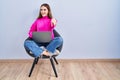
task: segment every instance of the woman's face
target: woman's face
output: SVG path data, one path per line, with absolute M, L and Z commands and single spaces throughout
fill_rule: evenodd
M 44 6 L 43 5 L 40 9 L 40 10 L 42 17 L 47 16 L 48 16 L 48 9 Z

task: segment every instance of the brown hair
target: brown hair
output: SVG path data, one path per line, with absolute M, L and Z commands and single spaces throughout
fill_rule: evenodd
M 43 6 L 47 8 L 48 10 L 48 16 L 51 20 L 52 16 L 52 14 L 49 4 L 45 3 L 41 5 L 40 8 Z M 39 15 L 37 19 L 42 18 L 41 11 L 40 9 L 39 14 Z

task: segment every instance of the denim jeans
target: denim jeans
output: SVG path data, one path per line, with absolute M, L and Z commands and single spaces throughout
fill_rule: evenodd
M 26 40 L 24 43 L 25 48 L 29 49 L 36 57 L 40 56 L 41 54 L 44 50 L 41 48 L 39 47 L 43 46 L 46 47 L 47 51 L 51 52 L 49 53 L 54 53 L 56 48 L 60 46 L 63 42 L 63 39 L 60 37 L 55 37 L 54 39 L 49 42 L 46 46 L 44 45 L 42 44 L 44 43 L 37 43 L 33 41 L 35 40 Z

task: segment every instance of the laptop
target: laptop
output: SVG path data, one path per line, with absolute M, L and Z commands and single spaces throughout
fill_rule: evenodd
M 35 42 L 42 43 L 46 43 L 51 41 L 52 39 L 52 35 L 50 31 L 43 31 L 39 32 L 32 32 L 32 37 Z

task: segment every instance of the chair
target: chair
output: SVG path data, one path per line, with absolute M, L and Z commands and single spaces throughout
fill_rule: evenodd
M 32 64 L 32 66 L 29 73 L 29 77 L 30 77 L 35 66 L 35 64 L 37 64 L 39 60 L 39 57 L 36 58 L 34 54 L 30 53 L 30 50 L 28 49 L 24 46 L 25 50 L 28 54 L 29 55 L 34 58 L 34 60 Z M 42 59 L 46 59 L 46 58 L 50 59 L 51 64 L 56 77 L 58 77 L 58 76 L 54 63 L 55 60 L 56 64 L 58 64 L 58 62 L 56 58 L 57 55 L 55 55 L 51 57 L 46 56 L 42 56 Z M 54 34 L 55 37 L 59 37 L 60 35 L 55 29 L 53 30 Z M 57 49 L 61 52 L 63 46 L 63 42 Z M 32 39 L 28 37 L 26 40 L 32 40 Z

